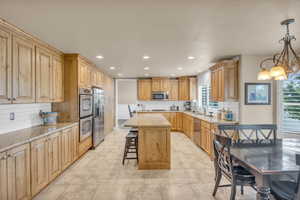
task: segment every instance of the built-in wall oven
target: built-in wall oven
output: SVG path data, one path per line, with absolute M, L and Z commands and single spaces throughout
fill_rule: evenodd
M 93 116 L 92 118 L 93 110 L 93 99 L 92 90 L 88 88 L 80 88 L 79 91 L 79 106 L 80 126 L 80 141 L 82 141 L 88 137 L 92 135 L 93 123 Z

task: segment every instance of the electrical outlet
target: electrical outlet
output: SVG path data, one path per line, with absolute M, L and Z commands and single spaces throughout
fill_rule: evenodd
M 10 120 L 15 120 L 15 113 L 13 112 L 11 112 L 9 116 L 10 118 Z

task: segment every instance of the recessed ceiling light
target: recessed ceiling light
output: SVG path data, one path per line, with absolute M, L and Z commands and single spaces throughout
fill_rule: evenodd
M 105 58 L 101 55 L 96 56 L 97 59 L 101 59 Z
M 113 70 L 115 70 L 115 68 L 116 67 L 112 66 L 108 69 Z
M 143 56 L 144 61 L 145 60 L 150 59 L 150 56 L 144 55 L 146 56 Z
M 119 78 L 120 77 L 124 75 L 122 73 L 118 73 Z
M 193 56 L 188 56 L 188 59 L 191 60 L 195 59 L 195 57 Z
M 149 74 L 144 74 L 145 76 L 149 76 Z
M 144 67 L 144 70 L 149 70 L 151 68 L 148 67 Z
M 179 70 L 180 70 L 184 69 L 181 67 L 176 68 Z

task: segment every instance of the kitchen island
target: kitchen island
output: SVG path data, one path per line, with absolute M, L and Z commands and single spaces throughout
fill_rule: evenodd
M 127 127 L 138 128 L 138 154 L 139 158 L 138 167 L 140 169 L 170 169 L 171 164 L 170 161 L 170 136 L 171 124 L 163 115 L 159 114 L 135 114 L 134 117 L 126 121 L 123 126 Z

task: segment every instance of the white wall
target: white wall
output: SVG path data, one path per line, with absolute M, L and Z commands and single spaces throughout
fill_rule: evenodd
M 276 102 L 276 86 L 274 81 L 257 81 L 257 75 L 259 71 L 259 65 L 262 60 L 267 57 L 263 56 L 255 56 L 241 55 L 240 72 L 240 79 L 239 83 L 240 83 L 239 87 L 240 95 L 240 124 L 258 124 L 271 123 L 275 123 L 276 117 L 276 112 L 275 108 Z M 271 105 L 245 105 L 245 86 L 244 86 L 246 82 L 256 82 L 254 83 L 264 82 L 271 83 Z
M 42 104 L 18 104 L 0 105 L 0 134 L 6 133 L 8 132 L 26 128 L 42 124 L 42 120 L 39 116 L 39 111 L 42 110 L 46 112 L 52 111 L 51 110 L 51 104 L 49 103 L 44 103 Z M 15 114 L 15 120 L 10 120 L 8 115 L 12 112 L 16 113 Z

